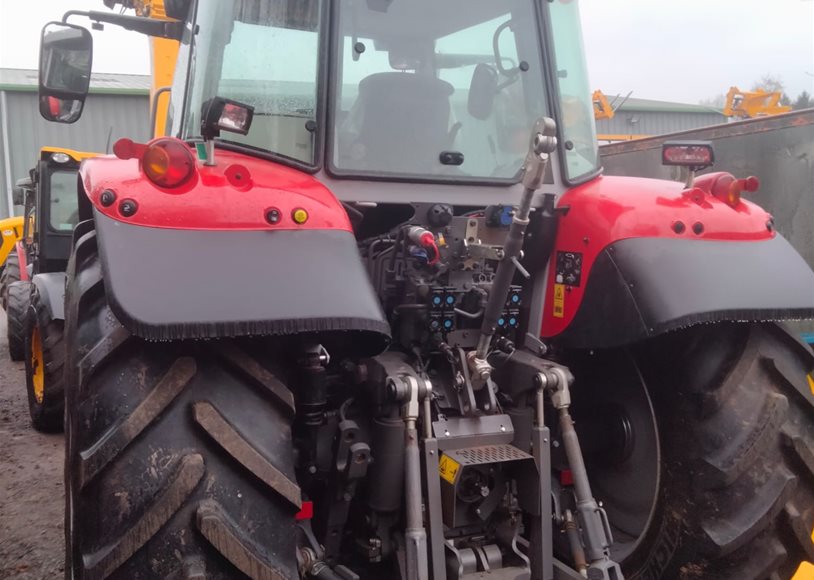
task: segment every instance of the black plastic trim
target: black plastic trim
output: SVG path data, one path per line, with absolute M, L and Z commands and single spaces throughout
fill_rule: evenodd
M 247 336 L 318 335 L 317 341 L 366 355 L 381 352 L 389 344 L 390 330 L 361 261 L 353 233 L 335 230 L 240 230 L 183 230 L 137 226 L 120 222 L 95 211 L 95 220 L 105 285 L 111 309 L 130 333 L 149 340 L 171 340 Z
M 703 323 L 727 321 L 776 321 L 814 318 L 814 273 L 802 258 L 782 236 L 778 235 L 771 240 L 755 242 L 706 241 L 657 238 L 636 238 L 619 241 L 607 247 L 593 264 L 582 302 L 576 316 L 564 332 L 551 339 L 559 345 L 577 348 L 606 348 L 623 346 L 677 329 Z

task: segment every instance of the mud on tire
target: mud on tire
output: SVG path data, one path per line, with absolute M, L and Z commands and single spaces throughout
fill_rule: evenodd
M 63 321 L 52 319 L 47 307 L 43 304 L 38 291 L 34 285 L 24 325 L 25 340 L 26 388 L 32 425 L 40 432 L 60 432 L 63 427 L 64 403 L 64 368 L 65 354 Z M 35 387 L 35 365 L 42 365 L 42 391 L 39 399 Z M 33 354 L 36 346 L 39 350 L 39 354 L 35 362 Z M 39 342 L 39 346 L 34 344 L 35 331 Z
M 290 426 L 293 412 L 290 391 L 234 341 L 214 341 L 203 343 L 148 343 L 130 335 L 118 322 L 107 305 L 96 245 L 96 236 L 85 222 L 68 267 L 66 318 L 67 363 L 66 576 L 81 579 L 205 578 L 209 580 L 239 578 L 266 579 L 297 578 L 295 517 L 301 497 L 295 480 Z
M 25 320 L 27 313 L 31 291 L 31 283 L 27 281 L 16 281 L 9 286 L 7 290 L 7 334 L 10 358 L 14 361 L 22 361 L 25 355 Z
M 694 578 L 743 580 L 790 579 L 802 560 L 814 560 L 811 532 L 814 527 L 814 396 L 807 377 L 814 369 L 814 353 L 782 326 L 767 323 L 714 325 L 684 331 L 645 346 L 636 354 L 656 410 L 662 450 L 661 490 L 653 523 L 639 546 L 624 563 L 626 579 L 651 579 Z

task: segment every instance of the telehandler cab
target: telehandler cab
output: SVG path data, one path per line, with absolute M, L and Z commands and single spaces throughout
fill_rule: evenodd
M 4 281 L 7 300 L 7 324 L 9 351 L 12 360 L 26 360 L 26 387 L 33 427 L 44 432 L 62 430 L 64 402 L 63 375 L 63 314 L 65 271 L 71 251 L 72 231 L 78 220 L 76 185 L 80 162 L 96 154 L 55 147 L 42 147 L 36 164 L 28 178 L 18 181 L 18 199 L 24 207 L 22 235 L 7 263 L 11 266 Z
M 814 366 L 813 352 L 785 331 L 780 320 L 814 316 L 814 274 L 774 228 L 770 214 L 741 196 L 758 182 L 721 173 L 694 176 L 715 161 L 705 143 L 669 143 L 663 161 L 688 167 L 687 183 L 601 176 L 576 0 L 165 0 L 167 23 L 104 12 L 72 12 L 43 30 L 40 97 L 44 117 L 67 123 L 81 115 L 91 66 L 91 36 L 67 20 L 79 16 L 181 41 L 168 118 L 172 135 L 143 144 L 120 139 L 111 155 L 84 161 L 80 170 L 79 212 L 66 288 L 66 578 L 180 578 L 476 580 L 671 578 L 787 579 L 813 553 L 812 386 L 806 378 Z

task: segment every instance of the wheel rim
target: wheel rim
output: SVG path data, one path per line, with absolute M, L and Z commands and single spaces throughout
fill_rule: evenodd
M 41 340 L 39 329 L 35 327 L 32 333 L 31 344 L 31 358 L 32 378 L 34 398 L 38 404 L 42 404 L 44 397 L 44 369 Z
M 593 493 L 596 499 L 601 502 L 608 515 L 614 537 L 611 556 L 620 563 L 630 556 L 642 542 L 653 521 L 660 487 L 661 461 L 657 424 L 652 404 L 641 376 L 632 361 L 606 361 L 595 366 L 599 372 L 594 372 L 582 382 L 578 381 L 580 396 L 575 399 L 575 416 Z

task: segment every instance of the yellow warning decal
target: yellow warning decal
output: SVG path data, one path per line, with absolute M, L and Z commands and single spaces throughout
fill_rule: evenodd
M 442 479 L 451 484 L 455 484 L 455 479 L 460 469 L 460 464 L 448 456 L 446 455 L 442 455 L 439 462 L 439 473 Z
M 814 393 L 814 373 L 810 374 L 809 374 L 807 378 L 808 378 L 809 386 L 812 393 L 813 395 Z
M 553 310 L 553 316 L 559 318 L 563 318 L 564 314 L 565 284 L 555 284 L 554 287 Z

